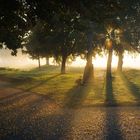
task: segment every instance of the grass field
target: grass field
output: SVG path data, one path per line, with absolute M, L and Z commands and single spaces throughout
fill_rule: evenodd
M 50 140 L 91 140 L 95 139 L 106 140 L 139 140 L 140 136 L 140 74 L 140 70 L 135 70 L 125 69 L 122 74 L 117 74 L 113 69 L 113 77 L 106 80 L 106 76 L 105 70 L 99 69 L 95 69 L 94 83 L 82 86 L 78 80 L 82 78 L 83 68 L 67 68 L 67 74 L 61 75 L 59 67 L 51 66 L 47 67 L 43 66 L 40 70 L 36 68 L 29 71 L 25 71 L 1 68 L 0 73 L 0 139 L 5 140 L 9 139 L 16 140 L 41 140 L 45 139 Z
M 11 86 L 17 88 L 30 91 L 39 94 L 43 95 L 48 96 L 57 102 L 59 105 L 68 107 L 89 106 L 114 105 L 112 106 L 121 105 L 139 105 L 140 103 L 140 70 L 136 70 L 126 69 L 124 70 L 123 74 L 120 75 L 113 71 L 113 78 L 109 80 L 105 80 L 105 70 L 99 69 L 95 69 L 95 78 L 94 83 L 89 85 L 83 86 L 79 84 L 78 79 L 82 79 L 83 70 L 85 69 L 81 68 L 67 68 L 67 73 L 63 75 L 60 74 L 60 68 L 55 66 L 51 66 L 47 67 L 45 66 L 40 69 L 36 68 L 28 71 L 24 71 L 13 69 L 9 69 L 1 68 L 0 71 L 0 75 L 1 79 L 12 82 Z

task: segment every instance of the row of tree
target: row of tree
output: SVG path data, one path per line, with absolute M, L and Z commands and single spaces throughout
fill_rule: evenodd
M 96 54 L 100 54 L 103 50 L 104 51 L 108 52 L 107 72 L 107 76 L 111 78 L 111 66 L 113 50 L 117 54 L 119 58 L 118 65 L 118 71 L 122 71 L 123 55 L 125 51 L 134 52 L 140 52 L 140 40 L 139 42 L 140 34 L 140 29 L 139 25 L 140 21 L 140 2 L 136 0 L 122 1 L 124 0 L 93 0 L 95 1 L 87 0 L 76 0 L 72 1 L 62 0 L 18 0 L 0 0 L 0 37 L 1 47 L 5 46 L 12 50 L 12 54 L 15 55 L 17 48 L 26 48 L 26 53 L 28 53 L 34 58 L 47 57 L 45 58 L 53 57 L 57 60 L 55 61 L 62 60 L 61 69 L 61 73 L 65 73 L 65 65 L 68 58 L 78 56 L 84 57 L 87 61 L 83 76 L 83 82 L 85 83 L 93 80 L 93 76 L 94 70 L 92 59 Z

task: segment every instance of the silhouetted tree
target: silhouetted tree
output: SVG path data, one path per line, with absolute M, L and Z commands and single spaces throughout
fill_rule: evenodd
M 117 68 L 118 72 L 122 72 L 123 58 L 124 52 L 127 51 L 131 53 L 136 53 L 140 52 L 139 45 L 140 32 L 139 28 L 140 28 L 139 24 L 140 22 L 139 18 L 140 14 L 140 2 L 138 1 L 133 1 L 129 0 L 131 1 L 127 2 L 126 1 L 122 3 L 122 8 L 125 10 L 123 11 L 118 12 L 117 23 L 117 28 L 114 30 L 115 34 L 114 38 L 115 48 L 114 46 L 115 51 L 118 56 L 118 66 Z
M 27 18 L 26 9 L 27 7 L 24 5 L 25 3 L 19 0 L 1 0 L 0 3 L 0 40 L 1 46 L 5 46 L 9 49 L 12 50 L 12 55 L 16 55 L 16 49 L 22 47 L 22 40 L 26 32 L 29 28 L 29 23 Z

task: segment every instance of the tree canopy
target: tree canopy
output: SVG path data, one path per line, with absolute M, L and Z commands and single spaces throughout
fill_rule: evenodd
M 84 74 L 83 79 L 88 80 L 93 72 L 92 56 L 104 49 L 105 49 L 105 41 L 108 39 L 112 40 L 111 51 L 109 49 L 110 56 L 109 63 L 111 69 L 111 59 L 112 51 L 115 50 L 117 54 L 125 50 L 133 52 L 140 52 L 140 40 L 139 42 L 140 34 L 139 26 L 140 20 L 140 2 L 136 0 L 93 0 L 95 1 L 87 0 L 76 0 L 74 1 L 60 0 L 7 0 L 0 0 L 0 39 L 1 45 L 13 50 L 12 54 L 16 54 L 16 49 L 21 47 L 26 46 L 27 52 L 34 58 L 39 56 L 43 57 L 47 55 L 57 58 L 62 57 L 62 63 L 61 72 L 65 74 L 65 64 L 68 56 L 75 55 L 79 55 L 84 54 L 87 62 Z

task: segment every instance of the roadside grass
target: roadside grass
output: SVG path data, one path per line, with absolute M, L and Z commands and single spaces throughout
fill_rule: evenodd
M 83 70 L 85 69 L 81 68 L 76 68 L 68 67 L 67 69 L 67 73 L 62 75 L 60 73 L 60 67 L 56 66 L 44 66 L 40 69 L 37 68 L 26 71 L 25 71 L 14 69 L 12 69 L 0 68 L 0 77 L 6 80 L 12 81 L 12 86 L 16 88 L 20 88 L 21 89 L 30 91 L 35 93 L 36 94 L 47 95 L 54 99 L 56 102 L 63 106 L 69 106 L 67 107 L 73 106 L 77 107 L 78 105 L 81 106 L 97 106 L 114 105 L 112 106 L 119 105 L 140 105 L 140 70 L 136 70 L 126 69 L 124 70 L 123 74 L 117 74 L 117 73 L 113 71 L 113 78 L 109 80 L 105 80 L 105 70 L 99 69 L 95 69 L 95 78 L 94 83 L 85 86 L 81 85 L 80 84 L 80 79 L 82 79 Z M 64 103 L 68 100 L 69 100 L 69 104 Z

